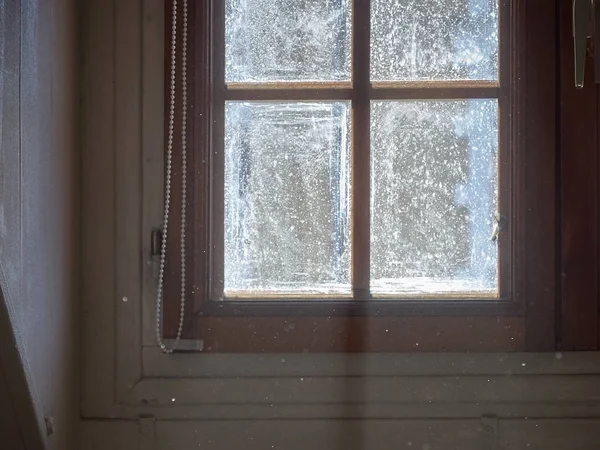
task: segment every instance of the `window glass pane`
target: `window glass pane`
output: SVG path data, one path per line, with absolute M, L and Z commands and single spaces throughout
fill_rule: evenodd
M 498 0 L 372 0 L 371 79 L 377 80 L 496 80 L 498 75 Z
M 371 191 L 371 291 L 375 294 L 400 294 L 413 295 L 449 293 L 496 295 L 498 286 L 498 256 L 496 243 L 491 241 L 498 196 L 497 138 L 498 100 L 467 100 L 463 101 L 381 101 L 372 103 L 371 120 L 371 144 L 372 148 Z
M 349 172 L 350 106 L 348 102 L 325 103 L 226 102 L 225 162 L 225 295 L 313 294 L 350 293 L 350 215 Z
M 350 79 L 350 42 L 351 38 L 350 19 L 350 0 L 226 0 L 226 30 L 225 34 L 226 52 L 226 82 L 315 81 L 341 81 Z

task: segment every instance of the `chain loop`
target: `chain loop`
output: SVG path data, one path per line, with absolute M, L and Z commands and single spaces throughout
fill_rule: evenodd
M 185 247 L 186 235 L 187 170 L 187 149 L 186 145 L 187 123 L 187 37 L 188 21 L 187 0 L 182 0 L 183 25 L 182 32 L 182 103 L 181 144 L 182 160 L 181 164 L 182 184 L 180 237 L 181 278 L 180 301 L 180 314 L 178 328 L 174 343 L 171 348 L 167 347 L 164 341 L 161 330 L 165 264 L 167 249 L 168 223 L 170 209 L 171 191 L 172 159 L 175 121 L 176 78 L 177 0 L 173 0 L 170 57 L 171 55 L 170 73 L 169 122 L 168 133 L 166 167 L 166 175 L 163 224 L 156 306 L 156 336 L 157 342 L 162 351 L 168 354 L 173 353 L 180 341 L 183 327 L 185 306 L 186 270 L 186 251 Z

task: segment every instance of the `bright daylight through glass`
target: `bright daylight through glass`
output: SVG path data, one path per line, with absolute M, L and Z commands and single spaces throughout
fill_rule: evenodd
M 372 296 L 387 297 L 453 295 L 495 296 L 498 292 L 498 247 L 491 237 L 498 200 L 498 99 L 398 100 L 371 100 L 370 123 L 371 184 L 370 283 Z M 342 297 L 351 295 L 352 214 L 362 214 L 351 210 L 352 186 L 352 102 L 346 101 L 227 101 L 225 107 L 225 190 L 224 297 L 284 295 L 330 295 Z M 293 82 L 347 82 L 351 80 L 352 29 L 351 0 L 227 0 L 225 24 L 225 81 L 260 88 L 260 83 Z M 370 74 L 375 90 L 378 83 L 460 81 L 498 81 L 498 0 L 371 0 Z

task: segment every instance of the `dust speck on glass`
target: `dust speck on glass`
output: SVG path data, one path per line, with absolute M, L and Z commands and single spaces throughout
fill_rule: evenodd
M 498 196 L 498 104 L 496 99 L 371 101 L 371 294 L 381 297 L 472 293 L 495 296 L 498 291 L 498 244 L 490 239 Z M 277 294 L 346 296 L 351 294 L 351 216 L 351 206 L 352 102 L 286 102 L 230 101 L 225 106 L 225 195 L 224 298 Z M 371 80 L 380 81 L 498 80 L 498 0 L 371 0 Z M 351 0 L 226 0 L 226 82 L 253 83 L 307 81 L 351 81 Z

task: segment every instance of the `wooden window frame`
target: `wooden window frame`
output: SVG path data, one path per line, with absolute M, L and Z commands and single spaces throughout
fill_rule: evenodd
M 239 85 L 227 90 L 224 75 L 224 39 L 212 39 L 224 33 L 224 11 L 224 1 L 190 1 L 190 18 L 188 84 L 190 103 L 188 122 L 192 124 L 188 137 L 189 158 L 188 189 L 188 298 L 184 326 L 184 338 L 203 339 L 205 352 L 315 352 L 494 351 L 551 350 L 555 348 L 556 262 L 557 245 L 555 140 L 556 130 L 556 49 L 548 45 L 547 34 L 556 30 L 556 10 L 542 0 L 500 0 L 500 61 L 499 86 L 481 83 L 466 87 L 460 83 L 409 83 L 374 87 L 369 84 L 369 41 L 370 13 L 368 0 L 353 0 L 353 57 L 355 89 L 308 85 L 285 89 L 252 89 Z M 212 243 L 223 241 L 223 168 L 224 101 L 232 99 L 265 100 L 306 100 L 308 95 L 321 99 L 351 99 L 355 116 L 353 147 L 352 169 L 354 191 L 369 192 L 369 102 L 379 96 L 405 98 L 454 98 L 468 95 L 475 97 L 497 96 L 499 102 L 500 152 L 499 182 L 499 203 L 501 211 L 510 211 L 509 228 L 500 238 L 501 299 L 430 299 L 374 300 L 368 297 L 369 239 L 352 239 L 353 299 L 346 301 L 323 299 L 274 301 L 270 300 L 210 301 L 222 262 Z M 175 336 L 179 315 L 179 261 L 167 256 L 163 332 L 166 337 Z M 171 255 L 178 255 L 180 210 L 172 209 L 168 246 Z M 173 173 L 172 206 L 181 203 L 180 172 Z M 353 211 L 369 211 L 369 195 L 353 195 Z M 369 230 L 369 214 L 354 215 L 352 221 L 353 230 Z M 166 26 L 170 25 L 170 2 L 166 2 Z M 180 155 L 174 154 L 173 167 L 178 168 Z M 537 20 L 524 20 L 534 12 Z
M 557 348 L 563 350 L 600 350 L 600 242 L 599 238 L 600 228 L 600 186 L 598 182 L 600 171 L 598 154 L 600 146 L 600 91 L 594 81 L 594 63 L 599 56 L 600 49 L 594 48 L 591 39 L 588 46 L 584 89 L 575 89 L 572 18 L 572 3 L 566 0 L 559 0 L 559 20 L 558 47 L 559 59 L 559 95 L 560 108 L 558 119 L 560 126 L 557 132 L 557 140 L 560 150 L 557 156 L 557 175 L 559 179 L 558 199 L 560 212 L 558 229 L 560 245 L 558 267 L 560 283 L 557 287 L 560 300 L 556 313 Z M 600 24 L 596 23 L 596 34 Z

